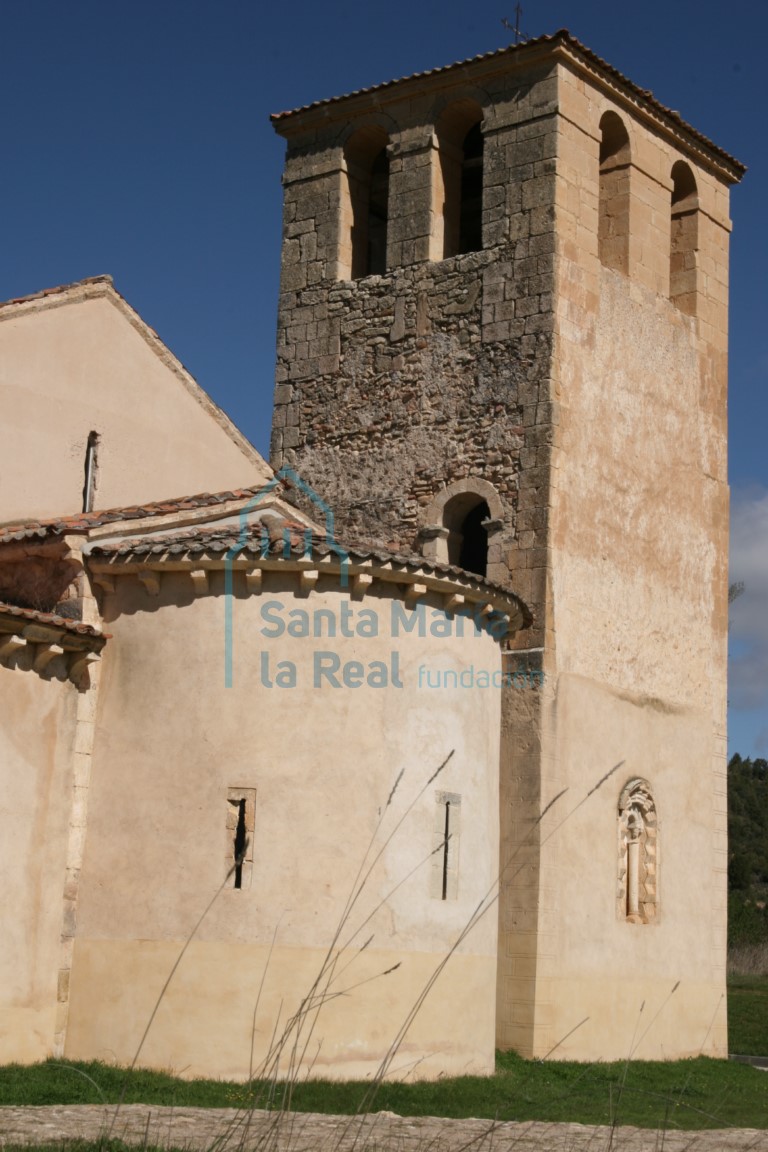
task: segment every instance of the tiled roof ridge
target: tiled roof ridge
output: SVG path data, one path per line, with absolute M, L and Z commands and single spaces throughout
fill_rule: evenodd
M 270 536 L 270 551 L 275 559 L 283 553 L 285 535 L 277 530 L 279 524 L 281 528 L 286 529 L 293 557 L 308 556 L 305 547 L 308 539 L 312 546 L 312 556 L 324 557 L 333 554 L 347 556 L 352 563 L 371 561 L 401 564 L 406 567 L 435 572 L 437 576 L 457 577 L 471 581 L 514 600 L 522 606 L 526 615 L 530 615 L 529 609 L 513 590 L 457 566 L 426 558 L 415 553 L 329 541 L 323 532 L 317 533 L 309 531 L 302 524 L 283 518 L 275 524 Z M 144 537 L 106 543 L 94 542 L 89 551 L 89 558 L 139 556 L 146 560 L 171 552 L 176 559 L 185 552 L 203 551 L 208 547 L 221 554 L 237 544 L 242 545 L 240 551 L 251 551 L 249 545 L 261 536 L 262 524 L 249 525 L 245 533 L 234 528 L 187 530 L 162 537 Z
M 27 294 L 22 296 L 0 301 L 0 309 L 16 305 L 38 301 L 53 296 L 64 294 L 75 289 L 87 287 L 93 285 L 103 284 L 117 291 L 114 287 L 113 279 L 110 274 L 101 274 L 69 283 L 43 289 L 34 293 Z
M 0 600 L 0 615 L 10 615 L 36 622 L 62 628 L 81 635 L 88 635 L 97 638 L 109 639 L 110 635 L 101 631 L 93 626 L 79 621 L 34 609 L 24 608 Z
M 513 45 L 509 45 L 459 61 L 403 76 L 352 91 L 348 93 L 315 101 L 293 109 L 271 114 L 270 119 L 274 127 L 279 131 L 278 125 L 293 116 L 312 110 L 341 102 L 351 98 L 381 91 L 407 81 L 419 80 L 507 54 L 521 53 L 530 48 L 560 42 L 578 51 L 593 65 L 597 66 L 680 128 L 686 131 L 691 137 L 731 165 L 741 176 L 747 171 L 746 166 L 688 123 L 678 111 L 671 109 L 659 101 L 649 89 L 644 89 L 572 35 L 567 28 L 562 28 L 551 34 L 544 34 Z
M 141 519 L 200 508 L 211 507 L 239 500 L 245 500 L 260 493 L 267 486 L 262 482 L 248 488 L 228 490 L 212 493 L 204 493 L 85 513 L 0 525 L 0 544 L 33 536 L 59 535 L 69 532 L 85 531 L 108 523 Z M 285 481 L 278 479 L 274 489 L 279 490 L 285 487 Z
M 94 540 L 89 547 L 89 555 L 116 554 L 126 554 L 132 552 L 163 552 L 174 546 L 182 546 L 186 543 L 203 547 L 207 544 L 222 541 L 248 541 L 257 537 L 262 538 L 266 532 L 273 547 L 278 537 L 282 540 L 287 530 L 293 543 L 299 534 L 303 541 L 327 542 L 326 534 L 321 530 L 281 515 L 275 514 L 268 519 L 246 522 L 239 527 L 229 524 L 219 526 L 209 525 L 179 529 L 170 528 L 165 534 L 126 538 L 121 540 Z

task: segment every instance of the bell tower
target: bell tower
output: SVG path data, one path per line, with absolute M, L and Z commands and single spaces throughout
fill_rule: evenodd
M 724 1006 L 726 901 L 725 751 L 728 495 L 726 473 L 728 189 L 743 176 L 743 166 L 573 38 L 566 31 L 272 117 L 285 140 L 283 247 L 272 465 L 291 465 L 333 506 L 339 538 L 423 555 L 426 562 L 455 564 L 512 588 L 533 610 L 534 622 L 507 657 L 500 796 L 502 842 L 497 1012 L 499 1044 L 534 1056 L 619 1058 L 627 1053 L 641 1003 L 659 1004 L 677 979 L 681 986 L 635 1055 L 647 1057 L 727 1052 Z

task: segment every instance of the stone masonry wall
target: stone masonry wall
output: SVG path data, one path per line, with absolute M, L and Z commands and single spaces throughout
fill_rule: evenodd
M 556 151 L 555 78 L 551 71 L 537 76 L 501 76 L 468 93 L 484 107 L 483 251 L 435 262 L 428 259 L 433 164 L 437 162 L 433 126 L 440 110 L 467 93 L 462 89 L 393 104 L 376 121 L 389 129 L 390 183 L 387 275 L 336 280 L 343 181 L 343 141 L 358 124 L 334 125 L 290 141 L 285 180 L 284 246 L 278 341 L 278 361 L 271 463 L 292 466 L 334 509 L 338 537 L 413 551 L 420 549 L 420 529 L 430 522 L 430 504 L 448 485 L 478 477 L 491 484 L 500 497 L 503 522 L 491 541 L 489 576 L 507 581 L 512 567 L 514 588 L 534 607 L 543 586 L 548 462 L 553 430 L 549 391 L 553 320 L 555 155 Z

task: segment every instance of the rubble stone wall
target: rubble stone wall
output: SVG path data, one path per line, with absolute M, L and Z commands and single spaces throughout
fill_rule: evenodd
M 489 577 L 505 582 L 514 567 L 516 588 L 534 606 L 542 585 L 552 414 L 549 397 L 553 321 L 555 154 L 554 77 L 549 72 L 534 78 L 495 78 L 496 89 L 482 92 L 484 144 L 483 251 L 429 262 L 431 166 L 436 162 L 434 123 L 450 98 L 410 100 L 389 109 L 390 145 L 390 210 L 387 275 L 336 280 L 344 173 L 342 147 L 345 130 L 331 123 L 324 135 L 290 141 L 285 180 L 285 227 L 272 450 L 273 466 L 291 465 L 334 509 L 338 536 L 417 551 L 433 499 L 449 485 L 477 477 L 491 484 L 502 502 L 502 523 L 490 538 Z

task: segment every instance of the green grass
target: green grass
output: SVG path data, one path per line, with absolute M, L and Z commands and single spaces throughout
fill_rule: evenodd
M 588 1124 L 630 1124 L 642 1127 L 695 1129 L 727 1126 L 768 1128 L 768 1074 L 747 1066 L 704 1058 L 668 1063 L 641 1062 L 605 1064 L 535 1063 L 506 1052 L 500 1056 L 494 1077 L 468 1077 L 410 1084 L 388 1083 L 382 1085 L 372 1108 L 385 1109 L 404 1115 L 419 1115 L 578 1122 Z M 0 1104 L 115 1103 L 119 1099 L 127 1078 L 125 1070 L 96 1063 L 47 1062 L 31 1066 L 8 1065 L 0 1069 Z M 208 1080 L 181 1080 L 163 1073 L 137 1070 L 128 1076 L 125 1103 L 216 1107 L 261 1106 L 266 1096 L 263 1087 Z M 334 1114 L 355 1112 L 368 1083 L 311 1081 L 293 1086 L 292 1109 Z
M 383 1083 L 372 1108 L 405 1115 L 578 1122 L 586 1124 L 630 1124 L 642 1127 L 695 1129 L 730 1126 L 768 1129 L 768 1073 L 733 1063 L 702 1058 L 668 1063 L 640 1062 L 587 1064 L 527 1061 L 510 1052 L 499 1054 L 494 1077 L 467 1077 L 415 1083 Z M 217 1080 L 183 1080 L 166 1073 L 137 1069 L 132 1072 L 104 1064 L 49 1061 L 32 1066 L 10 1065 L 0 1067 L 0 1105 L 92 1104 L 124 1102 L 183 1107 L 263 1107 L 270 1096 L 270 1085 L 258 1083 L 247 1085 Z M 768 976 L 741 975 L 728 977 L 730 1051 L 753 1055 L 768 1055 Z M 332 1082 L 316 1080 L 293 1085 L 290 1105 L 294 1110 L 344 1114 L 356 1111 L 369 1086 L 367 1082 Z M 68 1152 L 88 1152 L 87 1148 L 68 1141 Z M 123 1152 L 117 1141 L 106 1152 Z M 280 1107 L 279 1092 L 274 1105 Z
M 729 975 L 728 983 L 729 1051 L 747 1055 L 768 1056 L 768 976 L 740 975 Z
M 1 1145 L 3 1152 L 136 1152 L 137 1144 L 130 1145 L 118 1139 L 101 1138 L 97 1140 L 71 1139 L 33 1144 L 5 1142 Z M 161 1147 L 143 1143 L 139 1146 L 142 1152 L 189 1152 L 189 1149 L 181 1148 L 176 1149 L 166 1146 Z

